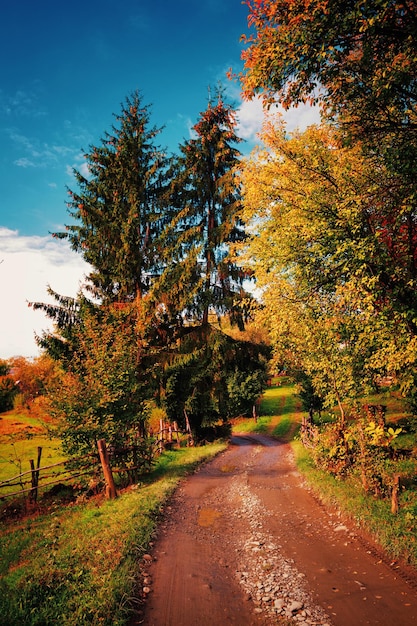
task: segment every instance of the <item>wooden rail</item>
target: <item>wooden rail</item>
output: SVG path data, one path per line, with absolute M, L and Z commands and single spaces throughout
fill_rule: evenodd
M 0 489 L 21 485 L 21 489 L 11 493 L 0 495 L 0 500 L 24 494 L 29 494 L 29 500 L 34 504 L 37 500 L 39 489 L 76 479 L 81 476 L 97 474 L 101 462 L 101 469 L 106 485 L 106 497 L 111 498 L 117 497 L 117 493 L 113 474 L 140 469 L 144 464 L 126 468 L 111 467 L 112 450 L 107 448 L 105 440 L 101 439 L 97 442 L 98 454 L 91 453 L 78 457 L 74 457 L 70 459 L 41 467 L 42 448 L 38 446 L 36 464 L 34 459 L 29 460 L 31 469 L 0 482 Z M 166 423 L 161 419 L 159 432 L 155 434 L 155 448 L 152 453 L 161 453 L 166 449 L 170 449 L 174 443 L 174 437 L 176 445 L 180 448 L 180 433 L 177 423 Z M 41 472 L 59 467 L 63 467 L 63 471 L 55 473 L 55 480 L 40 483 Z M 73 463 L 78 463 L 86 460 L 86 467 L 79 470 L 65 467 Z M 187 429 L 188 445 L 193 445 L 191 430 Z M 135 449 L 135 446 L 127 446 L 124 452 L 130 452 Z M 43 480 L 51 478 L 54 474 L 43 475 Z M 87 463 L 89 458 L 91 462 Z

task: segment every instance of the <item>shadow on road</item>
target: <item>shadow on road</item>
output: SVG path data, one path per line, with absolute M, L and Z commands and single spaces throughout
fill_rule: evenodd
M 276 439 L 268 436 L 254 433 L 248 434 L 241 433 L 243 434 L 233 434 L 230 440 L 230 445 L 241 446 L 254 446 L 252 445 L 269 447 L 278 446 L 282 445 L 282 443 Z

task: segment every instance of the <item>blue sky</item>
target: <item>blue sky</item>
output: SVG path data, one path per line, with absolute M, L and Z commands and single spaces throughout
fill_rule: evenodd
M 1 216 L 2 225 L 19 231 L 22 235 L 43 234 L 54 229 L 66 219 L 66 185 L 72 184 L 71 167 L 80 165 L 81 150 L 98 141 L 105 131 L 109 130 L 124 98 L 136 88 L 142 92 L 144 102 L 151 105 L 152 119 L 156 126 L 165 126 L 159 142 L 173 152 L 187 135 L 189 126 L 207 106 L 207 87 L 220 81 L 227 83 L 225 73 L 229 67 L 240 68 L 240 35 L 247 30 L 247 8 L 238 0 L 87 0 L 64 3 L 53 0 L 17 0 L 3 5 L 0 45 L 2 62 L 0 89 L 0 159 L 2 174 L 0 182 Z
M 66 209 L 66 187 L 76 189 L 71 168 L 82 168 L 82 152 L 94 144 L 109 130 L 126 96 L 137 89 L 141 91 L 144 103 L 151 105 L 151 122 L 158 127 L 165 127 L 159 138 L 160 145 L 175 153 L 179 143 L 188 138 L 190 129 L 207 106 L 208 88 L 221 82 L 238 109 L 240 122 L 239 135 L 247 140 L 245 151 L 253 145 L 262 120 L 260 103 L 241 103 L 238 84 L 227 80 L 226 73 L 229 68 L 240 71 L 241 36 L 247 29 L 247 7 L 237 0 L 74 0 L 66 3 L 55 0 L 16 0 L 3 4 L 0 28 L 0 48 L 2 61 L 0 76 L 0 273 L 3 301 L 0 310 L 0 359 L 18 355 L 30 356 L 38 354 L 33 334 L 49 326 L 42 314 L 27 308 L 27 301 L 47 301 L 46 288 L 48 283 L 59 293 L 75 296 L 87 268 L 80 258 L 69 251 L 65 243 L 52 240 L 49 233 L 62 227 L 69 218 Z M 302 125 L 312 117 L 309 112 L 298 111 L 292 114 L 292 125 Z

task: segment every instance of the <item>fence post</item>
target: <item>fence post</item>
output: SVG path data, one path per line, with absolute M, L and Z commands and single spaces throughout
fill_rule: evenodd
M 180 438 L 178 429 L 178 425 L 176 421 L 174 421 L 174 431 L 176 435 L 177 445 L 179 449 L 180 447 Z
M 158 440 L 158 451 L 161 455 L 163 451 L 164 450 L 165 430 L 165 424 L 163 419 L 160 419 L 159 427 Z
M 30 459 L 31 475 L 31 483 L 32 489 L 29 493 L 29 498 L 32 503 L 36 503 L 38 494 L 39 471 L 42 451 L 42 447 L 37 447 L 37 460 L 36 471 L 35 468 L 34 460 Z
M 394 477 L 391 495 L 391 511 L 393 514 L 397 514 L 399 509 L 399 501 L 398 496 L 400 488 L 400 475 L 395 473 Z
M 100 459 L 102 465 L 104 477 L 106 482 L 106 497 L 110 499 L 116 498 L 117 494 L 113 476 L 109 462 L 107 449 L 106 444 L 104 439 L 100 439 L 97 443 Z
M 190 446 L 194 446 L 194 441 L 190 424 L 187 412 L 186 411 L 184 407 L 184 413 L 186 424 L 186 430 L 188 434 L 189 438 L 189 444 Z

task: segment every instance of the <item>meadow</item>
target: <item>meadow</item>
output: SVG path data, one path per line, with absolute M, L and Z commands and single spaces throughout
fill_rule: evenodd
M 42 448 L 41 466 L 51 465 L 66 460 L 61 450 L 59 441 L 49 437 L 46 425 L 42 420 L 23 411 L 11 411 L 0 415 L 0 483 L 10 479 L 22 473 L 30 470 L 30 459 L 37 461 L 38 447 Z M 19 490 L 18 486 L 11 485 L 0 489 L 0 497 Z

